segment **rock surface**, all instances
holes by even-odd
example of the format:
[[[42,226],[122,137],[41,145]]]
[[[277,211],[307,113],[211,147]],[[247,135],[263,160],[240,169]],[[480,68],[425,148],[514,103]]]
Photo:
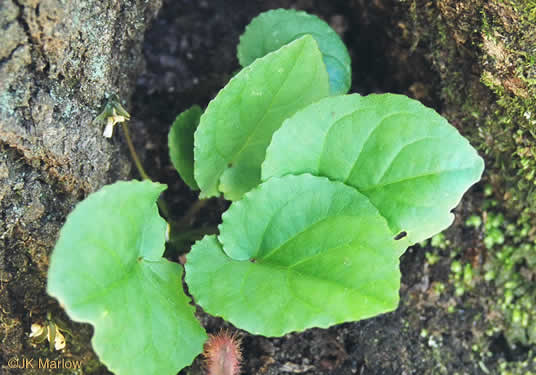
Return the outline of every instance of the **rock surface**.
[[[59,373],[63,371],[37,369],[37,360],[65,358],[82,360],[85,374],[100,368],[90,347],[90,326],[69,324],[73,336],[67,335],[67,348],[64,353],[50,352],[46,343],[33,347],[28,337],[31,323],[45,321],[46,313],[51,311],[53,320],[62,316],[61,310],[45,291],[48,258],[63,222],[75,203],[104,184],[128,176],[130,169],[128,155],[122,147],[121,135],[110,140],[102,137],[103,126],[93,122],[111,94],[116,94],[126,102],[130,99],[136,78],[144,64],[141,47],[145,31],[161,7],[161,1],[79,0],[1,0],[0,5],[0,28],[3,34],[0,49],[0,343],[0,364],[4,368],[10,358],[34,358],[34,369],[8,370],[12,373]]]

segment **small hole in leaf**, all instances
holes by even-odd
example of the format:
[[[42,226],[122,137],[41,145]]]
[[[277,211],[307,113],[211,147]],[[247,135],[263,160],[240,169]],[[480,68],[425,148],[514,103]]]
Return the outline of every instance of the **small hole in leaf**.
[[[394,240],[399,240],[407,236],[407,232],[405,231],[403,231],[401,232],[394,237]]]
[[[255,258],[251,258],[249,261],[252,263],[256,263],[256,259]]]
[[[227,167],[230,168],[234,167],[233,166],[233,163],[231,162],[229,163],[228,163]]]

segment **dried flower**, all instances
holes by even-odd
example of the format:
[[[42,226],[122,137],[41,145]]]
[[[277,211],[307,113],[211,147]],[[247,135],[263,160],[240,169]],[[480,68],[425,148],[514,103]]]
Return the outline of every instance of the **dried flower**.
[[[106,126],[104,131],[103,136],[109,138],[112,136],[115,124],[126,121],[130,119],[130,115],[124,108],[121,104],[118,97],[114,94],[109,100],[101,114],[95,119],[98,121],[106,121]]]

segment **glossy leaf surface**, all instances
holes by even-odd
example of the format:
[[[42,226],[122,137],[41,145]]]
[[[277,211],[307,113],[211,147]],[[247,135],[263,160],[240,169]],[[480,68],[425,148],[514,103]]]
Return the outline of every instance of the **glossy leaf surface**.
[[[250,190],[260,182],[260,167],[265,157],[265,152],[273,134],[281,125],[284,120],[305,106],[329,94],[327,74],[317,44],[311,36],[305,36],[257,60],[238,73],[218,94],[214,100],[210,102],[201,120],[195,135],[195,178],[200,188],[202,198],[216,196],[223,192],[226,198],[232,200],[240,199],[244,193]]]
[[[415,243],[430,237],[448,227],[455,217],[450,211],[459,203],[464,192],[480,179],[484,166],[483,161],[465,138],[440,115],[416,101],[400,95],[386,94],[362,97],[357,94],[327,98],[313,104],[286,121],[279,131],[275,133],[271,144],[268,149],[262,172],[263,179],[290,174],[310,173],[339,181],[354,187],[369,198],[372,203],[388,221],[393,233],[406,232],[409,243]]]
[[[241,37],[237,52],[238,58],[242,66],[247,66],[255,60],[306,34],[312,35],[318,43],[329,76],[330,90],[331,95],[347,94],[351,84],[351,60],[345,45],[339,36],[327,23],[316,16],[291,9],[277,9],[262,13],[252,20]]]
[[[337,323],[362,319],[392,310],[397,307],[400,279],[398,259],[404,248],[394,240],[386,222],[368,200],[353,188],[324,178],[308,175],[273,178],[247,194],[241,201],[233,203],[223,217],[219,238],[209,236],[196,243],[187,258],[186,281],[196,302],[211,314],[224,317],[238,327],[253,333],[269,336],[279,336],[291,331],[299,331],[312,327],[326,327]]]
[[[185,183],[193,190],[198,190],[199,188],[194,178],[194,133],[198,126],[202,111],[199,106],[194,106],[178,115],[173,123],[168,136],[168,144],[170,159],[173,165]]]
[[[80,203],[68,217],[51,258],[47,289],[48,293],[57,298],[73,320],[91,323],[95,329],[92,344],[101,361],[116,374],[175,374],[190,363],[201,351],[206,334],[194,315],[194,310],[182,289],[181,277],[182,269],[180,265],[168,261],[162,257],[165,241],[166,222],[159,216],[155,202],[166,186],[150,182],[129,181],[106,186]]]

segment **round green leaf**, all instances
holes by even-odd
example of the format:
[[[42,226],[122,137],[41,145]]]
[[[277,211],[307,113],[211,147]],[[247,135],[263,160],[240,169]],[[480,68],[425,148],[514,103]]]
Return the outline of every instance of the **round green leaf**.
[[[352,95],[326,98],[307,107],[285,122],[281,129],[275,133],[262,168],[262,179],[290,174],[310,173],[343,182],[356,188],[369,198],[387,220],[394,234],[406,231],[408,243],[413,244],[430,237],[446,228],[452,223],[454,216],[451,211],[460,201],[465,191],[480,179],[484,168],[484,163],[466,139],[440,115],[416,101],[400,95],[383,94],[366,96]]]
[[[242,66],[247,66],[255,60],[306,34],[312,35],[318,43],[329,77],[330,91],[331,95],[347,94],[351,84],[351,60],[345,45],[339,36],[327,23],[316,16],[291,9],[277,9],[265,12],[253,19],[240,39],[237,51],[239,61]]]
[[[341,183],[310,175],[302,175],[271,179],[245,195],[241,201],[233,203],[223,217],[219,240],[214,236],[206,237],[195,244],[187,258],[186,279],[190,291],[198,304],[211,314],[221,316],[238,327],[253,333],[268,336],[279,336],[291,331],[299,331],[312,327],[327,327],[337,323],[362,319],[393,310],[397,307],[400,278],[397,260],[404,249],[393,237],[386,222],[364,195]]]
[[[195,134],[195,155],[194,176],[201,190],[201,198],[216,196],[222,191],[226,198],[232,200],[240,199],[244,193],[250,190],[260,182],[260,168],[265,156],[265,152],[273,134],[287,117],[309,104],[328,95],[328,78],[316,43],[311,36],[305,36],[257,60],[237,74],[219,93],[210,103],[201,118],[199,126]]]
[[[52,255],[49,268],[47,292],[59,300],[71,318],[78,321],[91,323],[95,329],[92,344],[101,361],[117,374],[175,374],[190,363],[201,351],[206,334],[194,315],[194,310],[182,289],[180,265],[172,263],[161,257],[164,250],[166,223],[159,215],[155,202],[165,186],[158,183],[131,181],[106,186],[80,203],[68,217]]]
[[[177,116],[172,126],[168,135],[168,144],[170,159],[173,165],[186,184],[193,190],[200,190],[194,178],[194,133],[197,128],[202,112],[201,108],[195,105]]]

